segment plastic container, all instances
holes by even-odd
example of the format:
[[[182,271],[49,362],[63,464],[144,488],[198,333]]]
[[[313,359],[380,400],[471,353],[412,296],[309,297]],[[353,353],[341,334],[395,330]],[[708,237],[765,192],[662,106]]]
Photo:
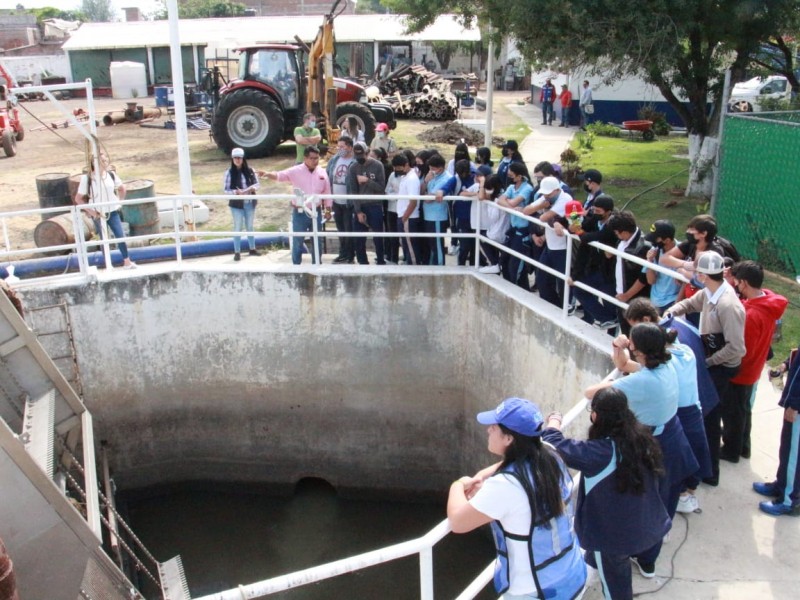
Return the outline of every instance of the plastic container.
[[[156,106],[164,108],[165,107],[174,106],[174,91],[172,87],[166,86],[155,86],[154,91]]]
[[[122,62],[110,62],[110,73],[112,92],[112,97],[116,99],[144,98],[148,95],[147,88],[147,81],[145,67],[143,63],[126,61]]]

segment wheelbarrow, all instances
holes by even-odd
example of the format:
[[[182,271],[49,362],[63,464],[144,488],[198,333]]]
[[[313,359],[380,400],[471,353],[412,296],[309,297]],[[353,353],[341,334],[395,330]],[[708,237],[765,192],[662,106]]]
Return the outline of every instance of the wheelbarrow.
[[[653,128],[653,122],[648,120],[635,120],[633,121],[624,121],[622,124],[624,129],[628,131],[630,136],[632,137],[635,131],[641,132],[642,138],[646,141],[651,141],[656,137]]]

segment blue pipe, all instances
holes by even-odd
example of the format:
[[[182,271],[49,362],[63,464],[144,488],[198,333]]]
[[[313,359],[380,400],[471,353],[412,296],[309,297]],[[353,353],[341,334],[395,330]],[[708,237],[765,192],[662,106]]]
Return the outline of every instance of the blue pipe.
[[[78,255],[73,252],[68,255],[8,262],[0,267],[0,277],[5,278],[9,275],[5,266],[13,264],[15,268],[14,275],[21,278],[60,274],[79,271]],[[233,238],[181,243],[181,253],[183,258],[190,258],[233,253]],[[135,262],[150,262],[176,260],[177,256],[175,244],[129,248],[130,258]],[[256,247],[279,244],[288,247],[289,237],[280,235],[255,236]],[[88,262],[90,266],[104,267],[105,263],[102,251],[88,253]],[[123,261],[119,249],[110,252],[113,266],[121,266]],[[246,248],[246,238],[242,242]]]

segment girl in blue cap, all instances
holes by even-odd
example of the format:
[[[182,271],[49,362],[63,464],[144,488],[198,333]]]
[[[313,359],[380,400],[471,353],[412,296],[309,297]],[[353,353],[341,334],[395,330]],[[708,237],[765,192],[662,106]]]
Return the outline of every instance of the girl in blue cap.
[[[465,533],[489,522],[492,527],[497,553],[494,581],[496,591],[506,600],[535,598],[561,600],[572,600],[582,596],[586,578],[586,570],[572,526],[572,508],[570,503],[572,481],[563,462],[552,448],[542,443],[543,420],[541,412],[532,402],[518,398],[508,398],[494,410],[477,414],[478,422],[487,426],[489,452],[501,457],[501,461],[481,471],[473,477],[466,476],[454,482],[450,488],[447,510],[448,518],[454,533]]]

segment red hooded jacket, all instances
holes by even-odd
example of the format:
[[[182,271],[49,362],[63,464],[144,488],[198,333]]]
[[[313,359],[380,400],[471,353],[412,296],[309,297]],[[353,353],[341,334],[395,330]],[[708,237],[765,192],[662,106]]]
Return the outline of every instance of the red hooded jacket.
[[[777,320],[781,318],[788,303],[786,298],[767,289],[762,289],[763,295],[755,298],[741,300],[745,310],[745,342],[746,352],[737,375],[730,382],[741,385],[754,385],[758,380],[767,358]]]

